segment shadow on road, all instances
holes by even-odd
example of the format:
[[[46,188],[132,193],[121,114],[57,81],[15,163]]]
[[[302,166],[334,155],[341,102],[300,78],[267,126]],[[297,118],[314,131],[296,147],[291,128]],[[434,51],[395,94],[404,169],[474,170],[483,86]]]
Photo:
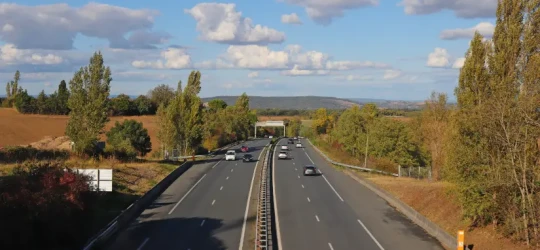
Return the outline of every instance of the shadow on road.
[[[389,204],[388,203],[389,208],[384,212],[385,216],[382,220],[387,223],[390,221],[395,222],[399,222],[406,226],[400,227],[400,231],[401,231],[403,235],[409,235],[414,236],[420,239],[425,242],[430,242],[434,245],[440,246],[440,249],[444,249],[440,242],[428,233],[422,228],[410,220],[404,215]]]

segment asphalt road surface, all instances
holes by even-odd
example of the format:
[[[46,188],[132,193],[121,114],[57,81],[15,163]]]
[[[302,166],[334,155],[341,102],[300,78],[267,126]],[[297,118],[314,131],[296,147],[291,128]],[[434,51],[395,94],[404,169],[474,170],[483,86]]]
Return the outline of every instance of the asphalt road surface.
[[[245,222],[256,218],[245,218],[249,193],[254,174],[254,170],[257,162],[244,163],[241,159],[243,153],[239,152],[235,161],[225,161],[223,154],[212,161],[206,163],[194,165],[172,184],[129,228],[119,233],[106,249],[122,249],[131,250],[154,249],[205,250],[239,249],[243,235]],[[257,160],[265,145],[270,142],[266,139],[248,141],[245,145],[251,148],[250,152]],[[241,145],[234,147],[238,152]]]
[[[440,250],[444,249],[439,242],[390,206],[381,198],[345,174],[331,167],[312,147],[308,142],[302,139],[304,148],[295,148],[295,144],[288,144],[290,148],[289,154],[291,159],[283,160],[276,159],[281,147],[277,147],[274,156],[273,176],[278,246],[280,250],[429,250]],[[302,166],[315,164],[323,174],[318,176],[303,176]],[[287,145],[287,140],[280,140],[279,145]]]

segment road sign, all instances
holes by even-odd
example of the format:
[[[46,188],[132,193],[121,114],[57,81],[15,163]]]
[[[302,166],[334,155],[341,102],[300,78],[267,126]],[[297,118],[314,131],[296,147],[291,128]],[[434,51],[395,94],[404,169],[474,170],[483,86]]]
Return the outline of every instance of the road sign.
[[[76,169],[77,173],[84,175],[89,177],[89,184],[94,191],[99,191],[112,192],[113,188],[112,189],[113,177],[113,170],[111,169]]]

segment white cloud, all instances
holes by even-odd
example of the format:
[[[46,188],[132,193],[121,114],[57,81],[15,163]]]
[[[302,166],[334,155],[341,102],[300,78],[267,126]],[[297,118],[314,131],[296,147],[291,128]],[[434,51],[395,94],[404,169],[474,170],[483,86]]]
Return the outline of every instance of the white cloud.
[[[359,81],[357,80],[363,81],[361,80],[369,81],[374,79],[373,76],[361,75],[340,75],[332,78],[336,80],[354,81]]]
[[[160,81],[167,80],[171,79],[170,75],[163,73],[158,73],[143,71],[116,71],[113,76],[114,80],[123,81]]]
[[[306,8],[305,9],[310,18],[317,22],[317,23],[326,25],[331,23],[334,18],[343,16],[345,10],[356,9],[363,7],[374,6],[378,4],[379,0],[313,0],[277,0],[285,3],[296,5]]]
[[[308,70],[300,69],[299,65],[294,65],[294,66],[292,69],[283,71],[281,73],[282,75],[291,76],[301,76],[320,75],[325,75],[329,74],[329,71],[325,70]]]
[[[251,71],[248,75],[249,78],[257,78],[259,75],[260,74],[256,71],[252,72]]]
[[[362,61],[330,61],[326,63],[326,68],[329,70],[352,70],[370,68],[379,69],[383,69],[388,68],[391,66],[390,65],[382,63],[378,63],[369,61],[360,62]]]
[[[207,41],[228,44],[261,44],[280,43],[285,40],[285,34],[274,29],[260,25],[254,25],[251,19],[243,17],[241,12],[235,11],[236,4],[210,3],[201,3],[196,5],[191,9],[186,9],[185,12],[191,15],[197,22],[197,30],[201,33],[200,38]]]
[[[31,50],[24,49],[20,49],[16,48],[14,44],[6,44],[0,47],[0,65],[19,65],[23,64],[42,65],[50,65],[59,64],[63,62],[63,58],[59,56],[52,54],[46,54],[36,53]]]
[[[385,70],[383,77],[384,80],[392,80],[401,77],[403,74],[403,72],[399,70]]]
[[[142,68],[165,69],[183,69],[191,67],[191,59],[190,55],[186,53],[185,49],[177,48],[170,48],[161,52],[161,58],[155,61],[151,61],[137,60],[132,62],[132,66],[138,68]]]
[[[160,12],[144,9],[137,10],[116,6],[91,2],[81,7],[74,8],[66,4],[55,4],[31,6],[27,6],[10,3],[0,3],[0,23],[4,24],[0,32],[0,40],[13,44],[22,49],[72,49],[75,37],[79,34],[108,40],[111,47],[124,48],[153,48],[157,45],[164,43],[170,36],[169,34],[149,31],[153,25],[154,19]],[[131,34],[128,38],[124,36]]]
[[[287,68],[289,60],[289,54],[283,51],[271,51],[268,47],[264,46],[251,45],[243,46],[233,46],[228,47],[225,57],[234,65],[239,68],[258,69],[274,69]]]
[[[440,35],[440,38],[446,40],[464,39],[468,39],[473,38],[475,32],[478,31],[482,36],[487,37],[492,37],[493,34],[495,29],[495,25],[491,23],[487,22],[482,22],[471,28],[459,29],[451,29],[442,31]]]
[[[435,48],[435,51],[429,54],[427,62],[427,66],[432,67],[447,67],[450,65],[450,61],[451,57],[447,50],[442,48]]]
[[[404,6],[405,14],[414,15],[423,15],[435,13],[444,10],[450,10],[454,12],[456,16],[464,18],[491,17],[495,17],[498,0],[403,0],[397,5]]]
[[[281,16],[281,21],[282,23],[291,24],[302,24],[302,22],[296,13],[291,13],[293,14],[285,14]]]
[[[461,69],[463,66],[465,62],[465,58],[463,57],[461,58],[457,58],[454,62],[452,68],[459,69]]]
[[[205,61],[196,63],[194,65],[195,68],[204,69],[231,69],[235,67],[234,65],[219,58],[218,59],[214,61],[210,60]]]

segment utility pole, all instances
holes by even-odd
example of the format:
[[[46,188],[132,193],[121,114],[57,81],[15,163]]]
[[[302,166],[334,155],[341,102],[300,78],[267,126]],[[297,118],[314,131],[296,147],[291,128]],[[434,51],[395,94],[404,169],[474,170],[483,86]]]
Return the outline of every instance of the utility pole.
[[[367,168],[367,160],[368,154],[369,138],[369,133],[366,133],[366,146],[365,153],[364,168]]]

